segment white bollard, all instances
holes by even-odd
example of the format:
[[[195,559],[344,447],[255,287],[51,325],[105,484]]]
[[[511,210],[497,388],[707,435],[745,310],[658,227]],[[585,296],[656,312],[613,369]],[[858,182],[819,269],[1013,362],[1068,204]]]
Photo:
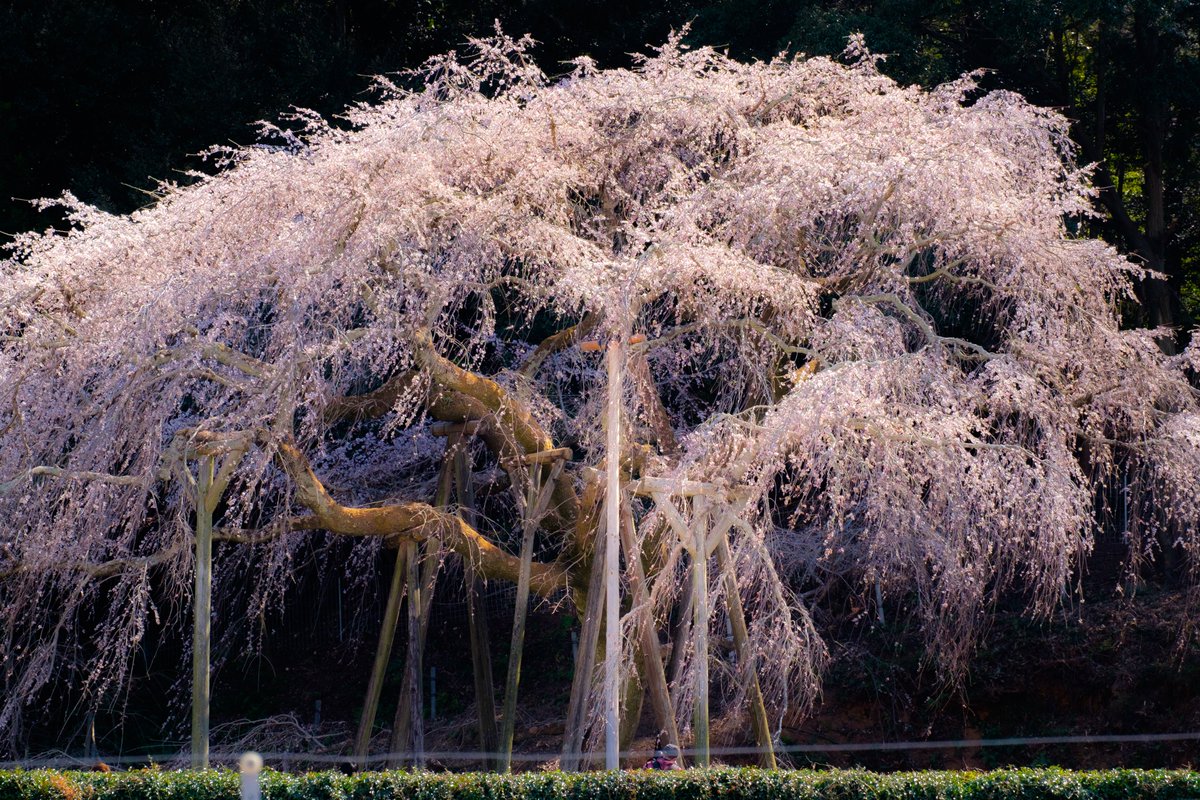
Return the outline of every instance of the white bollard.
[[[263,760],[258,753],[250,751],[243,754],[238,763],[240,776],[240,800],[261,800],[261,790],[259,780],[259,774],[263,766]]]

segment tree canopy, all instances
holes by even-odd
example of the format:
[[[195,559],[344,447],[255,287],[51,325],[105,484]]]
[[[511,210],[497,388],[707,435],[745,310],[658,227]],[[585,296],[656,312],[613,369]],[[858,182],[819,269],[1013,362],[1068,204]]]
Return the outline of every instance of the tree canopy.
[[[278,603],[295,552],[318,541],[346,575],[373,568],[379,548],[411,540],[437,543],[471,562],[489,580],[516,580],[515,537],[532,472],[524,458],[568,445],[575,459],[556,474],[530,577],[534,592],[583,605],[597,536],[604,382],[600,360],[580,342],[619,340],[629,372],[620,463],[649,589],[648,606],[626,608],[625,646],[633,663],[639,614],[664,624],[679,600],[689,557],[672,524],[709,522],[725,537],[737,580],[723,583],[712,556],[712,594],[737,593],[756,657],[737,662],[759,679],[772,714],[807,706],[816,694],[825,648],[809,614],[837,584],[877,591],[916,613],[945,673],[958,674],[996,596],[1022,592],[1035,614],[1055,609],[1121,485],[1120,510],[1137,553],[1176,539],[1193,559],[1200,525],[1197,347],[1166,357],[1149,330],[1122,330],[1119,312],[1143,270],[1103,242],[1076,234],[1095,195],[1062,116],[1007,91],[982,92],[972,74],[927,90],[888,79],[858,36],[839,60],[787,56],[746,64],[675,37],[632,69],[603,69],[580,57],[565,77],[551,80],[532,60],[529,40],[498,35],[427,63],[412,84],[381,82],[384,101],[351,105],[338,126],[301,110],[289,129],[265,126],[263,144],[209,151],[224,167],[185,186],[163,183],[152,206],[115,216],[64,196],[70,231],[20,235],[0,269],[0,613],[5,669],[0,731],[12,735],[24,709],[66,674],[96,703],[120,684],[157,603],[189,595],[194,514],[202,503],[215,518],[217,596],[240,597],[235,616]],[[475,521],[433,502],[441,450],[429,423],[478,422],[475,481],[488,486]],[[687,657],[676,700],[681,725],[686,713],[704,651]],[[744,701],[745,680],[725,685],[731,704]],[[97,607],[108,616],[103,626],[78,624]],[[217,503],[196,482],[222,489]]]

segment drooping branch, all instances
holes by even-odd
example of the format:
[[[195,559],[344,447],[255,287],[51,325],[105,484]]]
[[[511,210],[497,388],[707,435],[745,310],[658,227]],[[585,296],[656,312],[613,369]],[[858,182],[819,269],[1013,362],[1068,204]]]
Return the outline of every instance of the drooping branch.
[[[0,497],[10,493],[27,480],[40,476],[54,477],[69,480],[89,481],[130,486],[142,485],[147,482],[144,476],[126,476],[90,471],[73,471],[51,466],[36,466],[0,485]]]
[[[324,417],[326,424],[335,424],[346,419],[371,419],[381,417],[393,409],[398,399],[411,389],[418,373],[409,369],[389,379],[377,389],[362,395],[351,395],[333,399],[325,406]]]
[[[584,316],[580,322],[554,334],[542,340],[517,371],[526,378],[533,378],[544,362],[552,355],[565,349],[585,337],[595,328],[599,321],[599,314],[589,313]]]
[[[346,507],[333,499],[312,470],[305,456],[292,443],[283,442],[276,444],[280,463],[296,487],[296,499],[313,514],[300,520],[307,527],[323,529],[338,535],[357,536],[399,537],[420,541],[439,539],[448,547],[471,561],[482,576],[516,582],[519,576],[520,560],[503,551],[458,516],[441,511],[425,503],[411,502],[368,508]],[[557,563],[533,562],[530,583],[532,590],[543,596],[551,596],[566,587],[566,570]]]
[[[158,551],[147,555],[118,558],[97,562],[78,561],[41,564],[17,563],[11,564],[0,571],[0,579],[35,572],[76,572],[84,574],[93,579],[101,579],[134,569],[149,569],[168,562],[193,544],[190,539],[181,539]],[[316,529],[309,517],[295,517],[282,520],[265,529],[215,528],[212,537],[213,542],[256,545],[269,543],[288,533]]]
[[[225,366],[235,369],[249,377],[262,378],[271,370],[270,365],[260,360],[232,348],[222,342],[204,342],[195,350],[204,358],[210,359]],[[152,366],[159,367],[176,360],[188,352],[190,348],[185,346],[159,350],[150,361]]]
[[[418,362],[429,375],[437,387],[452,390],[477,401],[498,418],[500,428],[506,435],[503,456],[524,455],[554,448],[554,444],[548,433],[539,425],[526,408],[514,400],[494,381],[462,368],[438,353],[428,333],[421,333],[416,338]],[[464,419],[446,421],[464,421]]]
[[[515,399],[496,382],[460,367],[437,352],[428,333],[417,336],[417,360],[433,381],[429,406],[430,414],[441,421],[460,422],[475,420],[483,422],[479,434],[503,464],[514,464],[513,458],[555,449],[553,440],[524,405]],[[572,478],[565,471],[557,478],[546,520],[549,525],[564,530],[573,530],[579,506]],[[506,466],[515,487],[524,480],[521,474]]]

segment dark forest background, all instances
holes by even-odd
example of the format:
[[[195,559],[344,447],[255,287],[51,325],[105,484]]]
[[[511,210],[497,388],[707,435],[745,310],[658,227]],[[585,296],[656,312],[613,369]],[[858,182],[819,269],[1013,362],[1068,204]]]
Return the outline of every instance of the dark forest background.
[[[214,143],[254,141],[254,120],[275,119],[294,105],[332,114],[365,95],[371,75],[400,70],[490,31],[495,19],[511,34],[531,33],[540,43],[542,66],[553,75],[567,58],[588,53],[603,66],[628,66],[630,54],[662,42],[670,30],[692,21],[691,42],[721,46],[738,58],[768,58],[784,50],[837,55],[851,32],[863,31],[873,51],[889,54],[883,69],[899,81],[932,85],[976,68],[987,68],[987,87],[1013,89],[1070,116],[1083,161],[1097,162],[1103,218],[1094,231],[1167,277],[1141,285],[1143,308],[1131,314],[1130,323],[1191,327],[1200,307],[1200,0],[833,0],[660,0],[644,3],[628,0],[149,0],[4,0],[0,10],[0,231],[11,233],[55,224],[24,201],[68,191],[107,210],[126,213],[151,199],[143,192],[158,179],[185,179],[178,171],[202,167],[193,154]]]

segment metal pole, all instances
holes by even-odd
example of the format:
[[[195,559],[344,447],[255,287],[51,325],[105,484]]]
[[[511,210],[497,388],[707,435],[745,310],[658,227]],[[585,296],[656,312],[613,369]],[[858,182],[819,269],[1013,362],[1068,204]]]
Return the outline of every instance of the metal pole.
[[[607,471],[605,576],[606,574],[606,617],[604,693],[605,719],[605,765],[608,770],[619,769],[619,710],[618,703],[620,639],[618,575],[620,544],[620,454],[621,352],[618,339],[614,337],[608,344],[607,355],[608,387],[606,463]]]

